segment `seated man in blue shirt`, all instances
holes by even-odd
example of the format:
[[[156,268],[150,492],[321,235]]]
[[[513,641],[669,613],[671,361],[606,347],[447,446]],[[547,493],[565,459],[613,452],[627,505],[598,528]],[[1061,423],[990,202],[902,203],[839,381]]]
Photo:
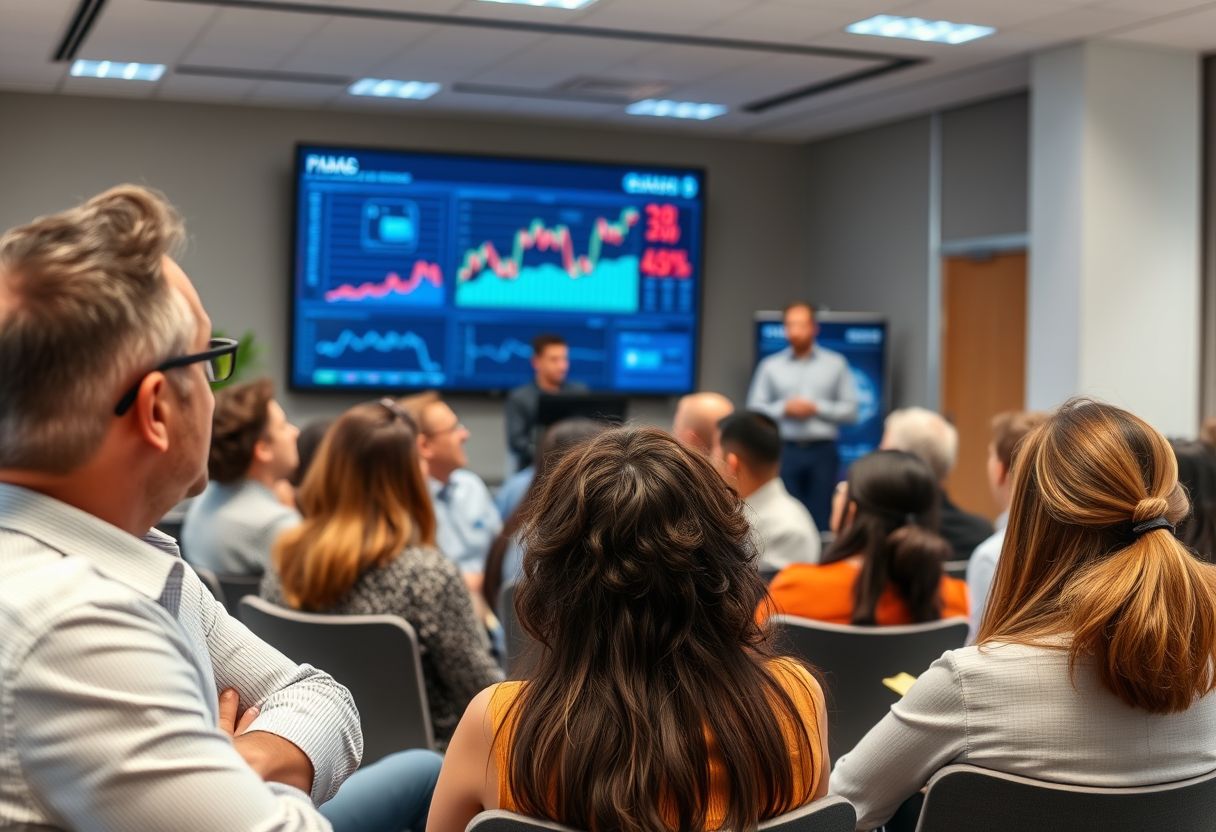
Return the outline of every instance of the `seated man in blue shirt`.
[[[278,482],[292,475],[299,462],[297,445],[298,429],[290,423],[274,396],[273,382],[265,378],[217,392],[208,462],[209,483],[203,493],[191,503],[182,525],[182,550],[192,565],[227,575],[262,575],[278,534],[301,521],[297,510],[280,502],[273,490]]]
[[[434,392],[408,397],[401,402],[417,423],[419,451],[424,463],[435,511],[438,547],[460,567],[475,598],[479,597],[486,556],[491,544],[502,528],[502,520],[489,490],[481,478],[465,467],[468,462],[465,446],[470,434],[451,408]]]

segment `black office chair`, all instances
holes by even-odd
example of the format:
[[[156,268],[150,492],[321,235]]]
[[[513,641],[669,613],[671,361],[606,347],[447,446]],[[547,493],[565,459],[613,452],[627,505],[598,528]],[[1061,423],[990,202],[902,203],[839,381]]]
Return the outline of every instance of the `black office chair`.
[[[883,680],[904,672],[918,676],[946,651],[963,647],[968,633],[968,621],[961,617],[920,624],[903,626],[864,627],[832,624],[784,615],[775,615],[770,620],[779,650],[803,659],[823,672],[826,680],[831,759],[835,760],[852,749],[865,734],[884,717],[899,695],[884,684]]]
[[[1144,787],[1112,788],[1066,785],[988,770],[969,765],[950,765],[937,772],[929,781],[916,832],[1024,832],[1028,830],[1067,830],[1071,832],[1209,832],[1216,828],[1216,772],[1177,782]]]
[[[816,801],[767,821],[762,821],[758,826],[759,832],[854,832],[856,815],[852,805],[842,797],[827,796]],[[466,828],[466,832],[577,832],[567,826],[502,810],[492,810],[477,814]]]
[[[386,615],[320,615],[281,608],[253,595],[240,601],[239,617],[251,631],[294,661],[310,664],[328,673],[350,690],[360,714],[364,740],[363,762],[365,766],[389,754],[409,748],[434,748],[434,737],[422,673],[418,640],[411,626],[401,617]]]

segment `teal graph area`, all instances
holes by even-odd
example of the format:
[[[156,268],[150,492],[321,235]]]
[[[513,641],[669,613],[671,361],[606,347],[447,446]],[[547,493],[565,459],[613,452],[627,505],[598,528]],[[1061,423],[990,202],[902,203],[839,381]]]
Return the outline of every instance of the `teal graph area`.
[[[589,274],[573,278],[558,264],[543,264],[521,268],[517,277],[503,278],[487,270],[471,280],[457,284],[456,303],[462,307],[497,309],[550,310],[610,313],[634,313],[638,311],[640,278],[638,257],[631,255],[613,259],[601,259]]]

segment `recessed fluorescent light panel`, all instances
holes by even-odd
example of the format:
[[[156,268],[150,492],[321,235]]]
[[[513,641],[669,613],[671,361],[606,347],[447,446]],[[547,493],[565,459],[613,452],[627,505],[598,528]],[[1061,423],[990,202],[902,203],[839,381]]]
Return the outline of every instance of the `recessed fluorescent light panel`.
[[[596,0],[482,0],[482,2],[488,2],[536,7],[556,8],[568,10],[574,10],[583,8],[592,4]]]
[[[625,111],[630,114],[646,116],[684,119],[705,120],[712,119],[723,115],[728,111],[728,107],[720,104],[689,102],[684,102],[662,99],[645,99],[629,105]]]
[[[890,15],[878,15],[846,26],[846,31],[855,34],[907,39],[920,41],[956,45],[995,34],[996,28],[974,24],[963,24],[939,20],[930,20],[914,17],[902,17]]]
[[[137,81],[158,81],[164,73],[167,66],[161,64],[148,64],[132,62],[77,60],[70,67],[70,75],[77,77],[104,78]]]
[[[351,95],[417,100],[424,100],[431,97],[441,90],[441,84],[434,82],[412,81],[385,79],[365,78],[354,83],[347,89]]]

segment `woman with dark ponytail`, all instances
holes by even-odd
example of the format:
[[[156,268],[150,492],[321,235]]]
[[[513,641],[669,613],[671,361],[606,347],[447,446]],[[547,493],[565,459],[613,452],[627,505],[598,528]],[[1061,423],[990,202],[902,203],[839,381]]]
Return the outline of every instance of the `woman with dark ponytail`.
[[[951,557],[950,545],[936,533],[939,490],[931,469],[917,457],[903,451],[875,451],[854,464],[834,498],[831,527],[837,538],[819,564],[795,564],[778,573],[770,587],[770,598],[761,608],[761,616],[776,612],[834,623],[864,625],[893,625],[933,621],[945,617],[965,616],[968,611],[966,583],[943,575],[942,563]]]
[[[858,808],[858,829],[880,826],[940,768],[956,761],[1059,783],[1108,787],[1144,786],[1186,779],[1216,770],[1216,571],[1176,539],[1173,528],[1189,514],[1170,444],[1151,426],[1123,409],[1075,399],[1024,439],[1016,457],[1009,524],[976,645],[945,653],[862,741],[838,762],[830,787]]]

